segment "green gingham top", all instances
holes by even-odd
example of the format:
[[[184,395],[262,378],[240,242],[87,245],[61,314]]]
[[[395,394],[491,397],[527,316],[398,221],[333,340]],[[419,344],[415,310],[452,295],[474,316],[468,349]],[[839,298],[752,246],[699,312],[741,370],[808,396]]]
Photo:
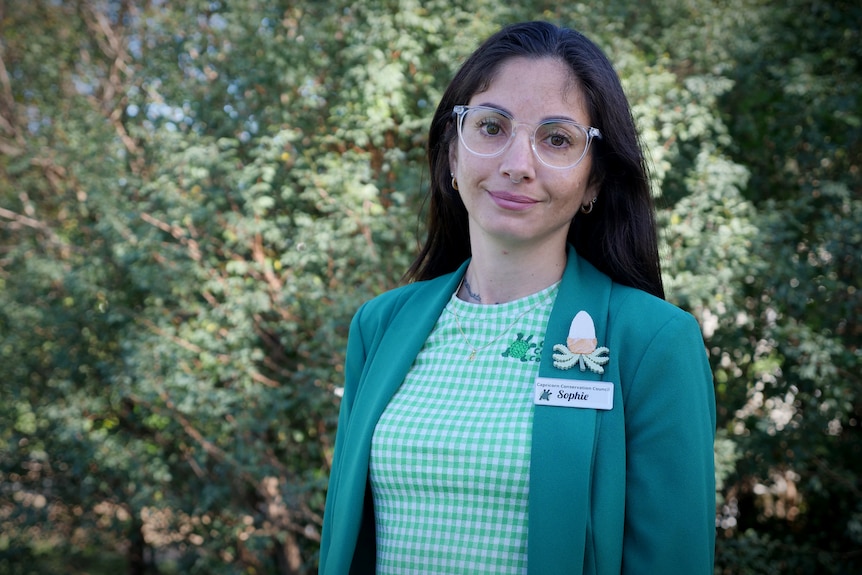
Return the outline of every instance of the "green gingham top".
[[[559,283],[537,293],[499,306],[471,304],[452,297],[416,359],[409,374],[382,414],[373,435],[370,468],[377,535],[377,574],[526,574],[527,560],[527,516],[531,439],[533,382],[537,375],[546,326]],[[474,361],[469,358],[474,347],[478,348]]]

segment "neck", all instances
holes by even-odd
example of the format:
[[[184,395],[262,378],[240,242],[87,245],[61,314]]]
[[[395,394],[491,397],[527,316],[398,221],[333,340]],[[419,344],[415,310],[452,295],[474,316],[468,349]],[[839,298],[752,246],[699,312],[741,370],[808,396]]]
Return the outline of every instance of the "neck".
[[[566,245],[551,247],[545,246],[541,249],[530,249],[488,248],[472,244],[473,256],[458,292],[458,297],[466,301],[485,304],[497,304],[512,301],[540,291],[560,280],[566,265]]]

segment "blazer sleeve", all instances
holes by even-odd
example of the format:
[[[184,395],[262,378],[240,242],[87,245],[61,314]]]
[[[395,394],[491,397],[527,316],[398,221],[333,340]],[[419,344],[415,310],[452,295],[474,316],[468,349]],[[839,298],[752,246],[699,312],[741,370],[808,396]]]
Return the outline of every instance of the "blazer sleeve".
[[[645,347],[624,398],[626,426],[626,473],[625,524],[622,573],[626,574],[661,573],[667,575],[709,575],[713,573],[715,531],[714,441],[716,422],[713,380],[699,328],[693,317],[686,313],[676,313],[660,327]]]
[[[338,497],[351,497],[351,493],[339,493],[339,480],[343,471],[343,455],[349,440],[347,432],[351,418],[353,405],[358,391],[359,383],[366,360],[367,350],[362,331],[362,314],[367,304],[363,304],[352,319],[349,331],[344,370],[344,391],[340,405],[332,463],[323,521],[320,550],[319,573],[346,571],[342,565],[349,565],[353,554],[353,549],[333,548],[332,541],[336,532],[344,528],[342,524],[347,518],[335,517],[335,502]],[[361,499],[355,503],[361,508],[362,503]]]

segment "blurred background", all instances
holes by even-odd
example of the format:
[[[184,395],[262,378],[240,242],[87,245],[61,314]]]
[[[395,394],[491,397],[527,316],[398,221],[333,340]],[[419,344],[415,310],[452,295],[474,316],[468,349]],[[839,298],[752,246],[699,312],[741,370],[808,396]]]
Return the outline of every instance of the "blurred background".
[[[540,18],[582,30],[607,51],[622,78],[649,154],[659,212],[668,299],[697,316],[709,351],[718,399],[716,574],[862,573],[862,297],[862,4],[849,0],[612,0],[596,2],[456,0],[274,1],[252,0],[0,0],[0,574],[314,574],[338,406],[348,322],[359,303],[398,284],[423,235],[425,133],[439,96],[463,58],[502,24]]]

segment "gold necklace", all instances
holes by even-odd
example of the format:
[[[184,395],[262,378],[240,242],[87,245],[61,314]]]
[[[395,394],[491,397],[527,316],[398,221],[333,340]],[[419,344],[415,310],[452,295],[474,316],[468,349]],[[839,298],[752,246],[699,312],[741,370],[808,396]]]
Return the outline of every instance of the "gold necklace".
[[[470,342],[462,328],[459,317],[453,309],[448,306],[445,308],[455,319],[456,325],[463,340],[471,350],[469,361],[474,361],[477,353],[492,345],[509,332],[512,327],[526,315],[531,312],[552,297],[553,289],[544,298],[520,314],[499,334],[489,342],[480,346],[475,346]],[[464,279],[463,277],[456,290],[456,297],[462,286]]]

